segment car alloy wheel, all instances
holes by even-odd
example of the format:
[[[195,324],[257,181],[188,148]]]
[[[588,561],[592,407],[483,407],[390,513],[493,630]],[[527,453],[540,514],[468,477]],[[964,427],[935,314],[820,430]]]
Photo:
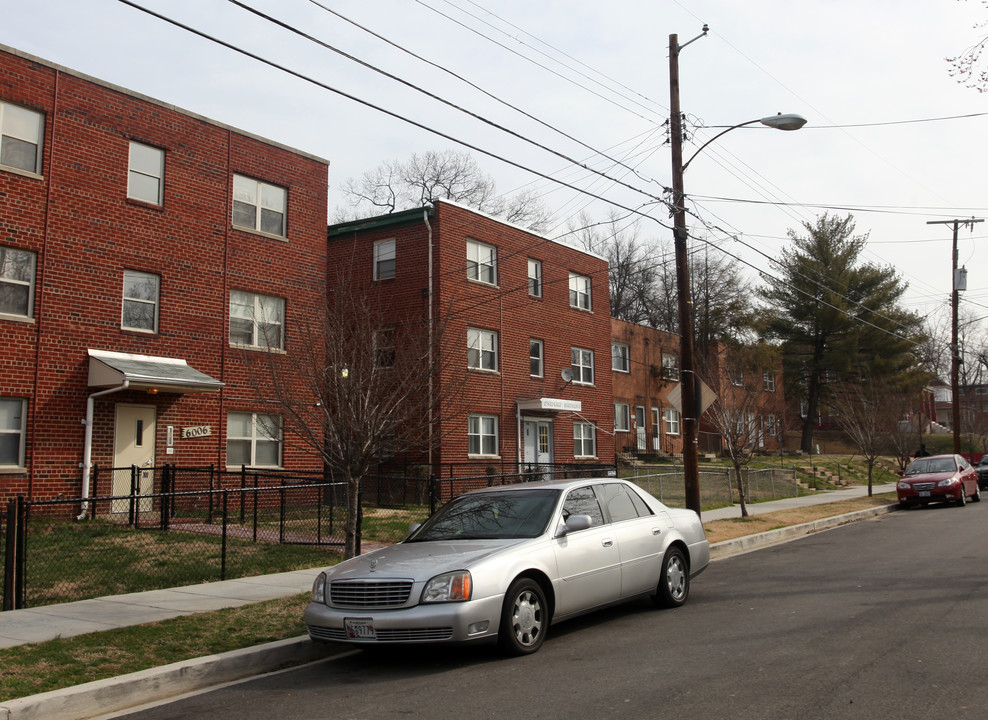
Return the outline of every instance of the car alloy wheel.
[[[536,652],[543,642],[548,625],[547,604],[542,589],[537,582],[529,578],[518,578],[510,587],[506,595],[502,611],[501,625],[499,631],[499,644],[504,651],[513,655],[522,655]]]
[[[656,594],[653,597],[653,602],[660,607],[677,607],[682,605],[686,602],[689,592],[689,572],[686,558],[682,550],[677,547],[672,547],[667,552],[662,563],[660,577]]]

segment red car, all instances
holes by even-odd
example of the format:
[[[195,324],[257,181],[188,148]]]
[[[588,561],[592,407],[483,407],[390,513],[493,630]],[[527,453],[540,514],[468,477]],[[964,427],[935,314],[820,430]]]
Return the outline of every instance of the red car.
[[[977,503],[982,498],[976,471],[962,456],[954,454],[920,457],[913,460],[897,484],[897,498],[902,509],[933,502],[954,502],[963,507],[969,499]]]

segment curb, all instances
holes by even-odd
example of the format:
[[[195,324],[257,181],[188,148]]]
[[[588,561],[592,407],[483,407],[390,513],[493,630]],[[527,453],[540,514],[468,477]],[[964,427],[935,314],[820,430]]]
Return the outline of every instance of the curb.
[[[846,524],[895,511],[899,509],[899,505],[894,504],[861,510],[825,518],[801,524],[741,537],[712,544],[710,550],[711,562],[802,537],[814,533],[834,528]]]
[[[8,701],[0,705],[0,720],[85,720],[180,696],[187,693],[333,656],[350,648],[311,642],[307,635],[190,660]],[[899,505],[891,505],[867,509],[711,544],[711,561],[719,560],[897,510]]]

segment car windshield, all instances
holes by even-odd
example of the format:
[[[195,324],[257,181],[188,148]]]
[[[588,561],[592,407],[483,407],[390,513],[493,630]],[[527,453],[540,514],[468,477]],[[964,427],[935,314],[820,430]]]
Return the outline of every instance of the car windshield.
[[[416,531],[407,542],[477,539],[519,539],[536,537],[545,531],[559,496],[559,491],[546,489],[473,494],[461,496],[444,506]]]
[[[917,459],[908,467],[906,474],[910,475],[940,473],[953,473],[956,469],[955,461],[951,458],[940,458],[933,457]]]

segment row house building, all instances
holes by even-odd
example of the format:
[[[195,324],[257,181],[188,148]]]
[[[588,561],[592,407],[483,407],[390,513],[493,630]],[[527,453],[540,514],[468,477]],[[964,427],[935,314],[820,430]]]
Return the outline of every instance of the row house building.
[[[253,353],[275,358],[291,353],[294,320],[325,304],[327,161],[0,45],[0,347],[0,498],[22,493],[38,499],[87,496],[91,466],[213,465],[222,468],[248,465],[318,470],[322,462],[283,438],[279,417],[259,397],[245,361]],[[100,493],[126,494],[130,487],[100,487]]]

